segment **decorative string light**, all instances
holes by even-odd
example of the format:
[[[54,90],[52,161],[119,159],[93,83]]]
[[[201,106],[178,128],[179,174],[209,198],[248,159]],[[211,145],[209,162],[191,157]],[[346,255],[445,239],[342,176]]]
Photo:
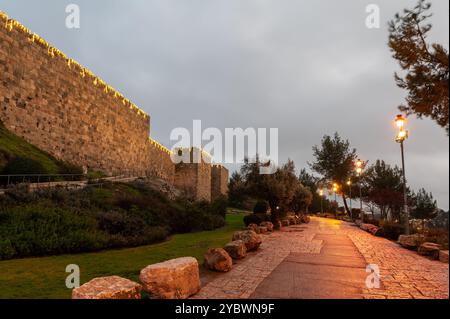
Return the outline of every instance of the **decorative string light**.
[[[158,149],[165,152],[170,155],[171,155],[174,153],[166,147],[161,144],[155,140],[150,137],[149,138],[150,143],[156,147]]]
[[[129,100],[123,97],[123,95],[112,87],[105,83],[103,80],[96,76],[89,70],[83,67],[76,61],[67,57],[65,54],[56,48],[51,46],[47,41],[42,38],[37,34],[32,32],[23,25],[14,19],[10,19],[8,15],[2,11],[0,11],[0,19],[4,20],[4,27],[10,32],[15,29],[22,32],[28,36],[29,41],[41,46],[45,49],[47,49],[47,54],[54,59],[56,57],[61,58],[66,61],[67,66],[71,69],[75,69],[84,78],[87,76],[94,79],[92,83],[96,86],[100,86],[106,94],[113,93],[114,98],[121,100],[123,104],[133,110],[139,115],[147,119],[150,116]]]

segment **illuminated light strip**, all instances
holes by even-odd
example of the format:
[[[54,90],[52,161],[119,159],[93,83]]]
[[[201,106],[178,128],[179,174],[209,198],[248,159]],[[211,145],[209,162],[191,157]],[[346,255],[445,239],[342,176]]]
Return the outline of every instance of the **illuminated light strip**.
[[[169,154],[170,155],[171,155],[174,153],[166,147],[161,144],[158,142],[154,140],[150,137],[149,136],[149,140],[151,144],[155,146],[159,149]]]
[[[127,99],[123,97],[123,95],[112,87],[108,85],[102,80],[98,77],[94,75],[91,71],[83,67],[76,61],[67,57],[65,54],[56,48],[51,46],[48,42],[39,36],[38,34],[34,33],[19,22],[13,19],[10,19],[8,15],[4,12],[0,10],[0,19],[3,19],[5,22],[4,27],[10,32],[16,29],[28,35],[30,41],[41,46],[47,50],[47,54],[53,58],[58,57],[64,59],[71,70],[74,65],[78,70],[80,75],[84,78],[88,76],[94,79],[93,83],[96,87],[99,83],[102,86],[105,93],[113,93],[113,96],[118,99],[121,99],[124,105],[128,104],[131,110],[135,110],[137,114],[142,116],[145,118],[149,118],[149,115],[144,111],[134,104]]]

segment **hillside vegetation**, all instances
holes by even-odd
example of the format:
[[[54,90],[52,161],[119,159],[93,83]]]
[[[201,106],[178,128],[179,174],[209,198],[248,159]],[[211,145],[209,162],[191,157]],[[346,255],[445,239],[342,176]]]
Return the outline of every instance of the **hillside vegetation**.
[[[0,121],[0,175],[29,174],[81,174],[82,172],[81,168],[57,159],[29,143],[6,129]]]
[[[19,187],[7,190],[5,196],[0,196],[0,260],[25,257],[87,252],[113,248],[134,247],[164,241],[170,234],[176,234],[215,229],[224,226],[227,202],[224,198],[213,203],[199,202],[194,203],[182,198],[171,200],[162,192],[151,189],[145,181],[141,180],[131,184],[115,183],[106,183],[77,190],[68,190],[63,188],[47,189],[31,192]]]

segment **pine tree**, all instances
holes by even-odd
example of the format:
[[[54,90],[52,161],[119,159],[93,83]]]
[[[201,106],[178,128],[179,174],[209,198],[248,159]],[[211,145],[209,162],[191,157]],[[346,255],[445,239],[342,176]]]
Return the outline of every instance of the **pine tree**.
[[[432,4],[424,0],[420,0],[413,10],[405,9],[402,15],[396,14],[395,18],[389,23],[389,45],[394,57],[399,63],[405,75],[394,74],[397,86],[408,91],[408,95],[406,99],[406,105],[401,105],[398,109],[409,114],[415,114],[418,118],[429,117],[449,133],[449,53],[441,44],[434,43],[430,45],[427,41],[427,35],[433,26],[426,21],[432,16],[428,13]]]

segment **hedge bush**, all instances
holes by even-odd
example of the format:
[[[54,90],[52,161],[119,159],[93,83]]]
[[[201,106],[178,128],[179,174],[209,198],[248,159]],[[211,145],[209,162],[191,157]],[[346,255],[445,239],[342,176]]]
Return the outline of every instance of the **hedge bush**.
[[[253,209],[253,212],[256,214],[265,214],[269,212],[270,206],[268,202],[264,200],[261,200],[257,201]]]
[[[164,194],[150,189],[140,184],[105,184],[101,188],[91,187],[80,190],[52,189],[30,193],[20,187],[8,191],[6,196],[0,198],[0,259],[96,251],[108,248],[133,247],[163,241],[171,234],[215,229],[225,225],[226,206],[223,197],[212,203],[202,202],[193,203],[183,199],[171,201]]]
[[[386,238],[392,240],[398,240],[399,236],[405,233],[405,226],[397,223],[389,222],[384,222],[381,227],[376,234],[377,236]]]

